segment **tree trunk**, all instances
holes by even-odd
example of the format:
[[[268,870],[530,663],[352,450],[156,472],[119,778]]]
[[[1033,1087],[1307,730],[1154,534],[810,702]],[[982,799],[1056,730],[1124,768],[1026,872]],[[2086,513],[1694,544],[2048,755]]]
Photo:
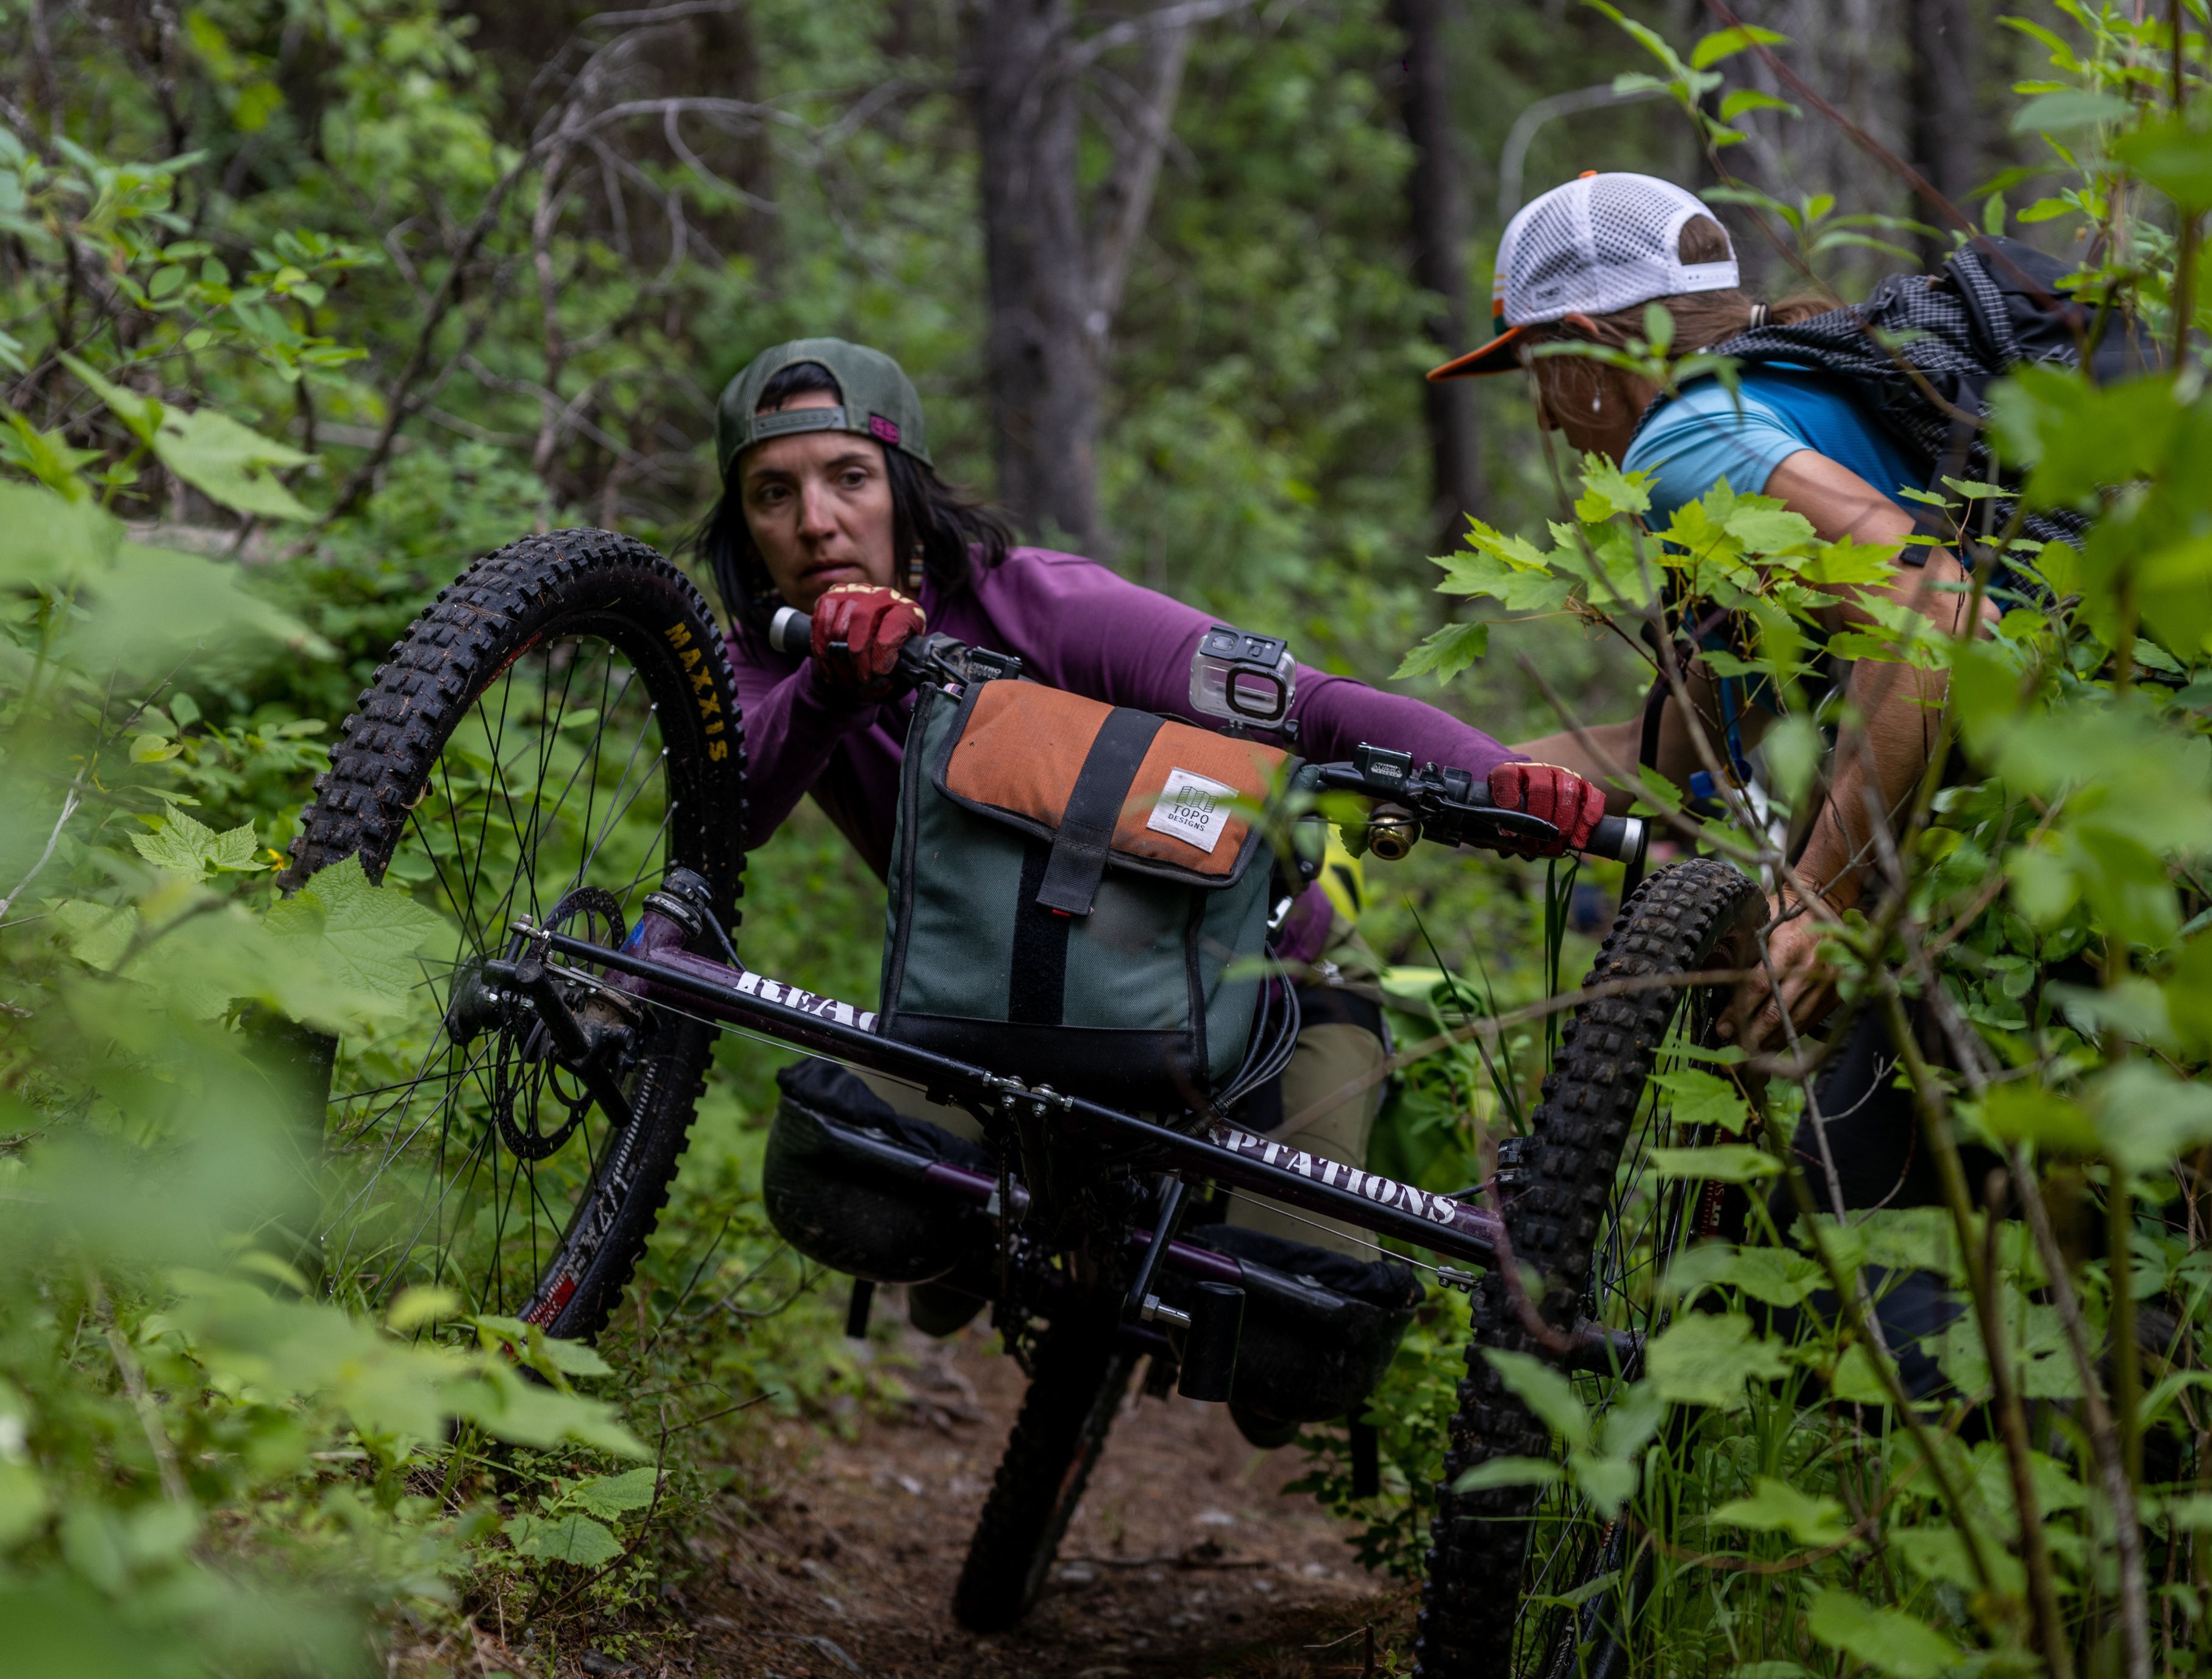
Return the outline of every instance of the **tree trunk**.
[[[1095,478],[1102,368],[1093,346],[1109,323],[1088,321],[1088,265],[1076,184],[1079,106],[1065,55],[1072,21],[1067,0],[983,0],[973,46],[989,321],[986,357],[995,418],[1000,497],[1027,533],[1089,550],[1100,539]]]
[[[1909,127],[1914,166],[1936,189],[1971,217],[1974,210],[1967,201],[1980,167],[1979,123],[1976,103],[1976,15],[1972,0],[1905,0],[1911,61]],[[1932,267],[1949,252],[1954,230],[1947,216],[1935,204],[1915,204],[1912,215],[1942,231],[1941,238],[1920,240],[1923,260]]]
[[[1108,543],[1097,508],[1097,454],[1107,353],[1127,271],[1151,204],[1187,58],[1192,19],[1185,9],[1131,21],[1084,43],[1074,37],[1069,0],[981,0],[971,44],[989,312],[986,362],[992,387],[1000,499],[1027,533],[1099,554]],[[1082,76],[1102,52],[1133,44],[1140,58],[1111,132],[1111,163],[1086,209],[1077,181]]]
[[[1431,295],[1430,335],[1448,358],[1472,347],[1464,265],[1470,218],[1449,105],[1449,83],[1443,38],[1447,0],[1393,0],[1394,20],[1404,35],[1406,54],[1401,99],[1404,123],[1415,155],[1408,184],[1416,283]],[[1447,544],[1455,541],[1465,514],[1481,511],[1485,500],[1475,392],[1471,380],[1453,380],[1425,386],[1425,405],[1432,459],[1432,509],[1437,526]]]

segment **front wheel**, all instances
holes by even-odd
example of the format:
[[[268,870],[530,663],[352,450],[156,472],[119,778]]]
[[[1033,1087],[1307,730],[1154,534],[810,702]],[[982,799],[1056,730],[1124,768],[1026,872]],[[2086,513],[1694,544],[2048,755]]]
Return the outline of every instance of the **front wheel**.
[[[1646,1338],[1662,1327],[1656,1287],[1674,1254],[1711,1225],[1718,1205],[1698,1183],[1654,1177],[1645,1151],[1667,1141],[1673,1121],[1651,1076],[1711,1038],[1733,984],[1693,976],[1753,966],[1764,902],[1753,881],[1722,861],[1697,858],[1655,874],[1625,906],[1585,982],[1646,982],[1636,989],[1587,1001],[1572,1013],[1523,1148],[1521,1179],[1504,1208],[1516,1262],[1546,1280],[1539,1310],[1556,1329],[1580,1319]],[[1498,1679],[1610,1669],[1588,1651],[1607,1646],[1618,1657],[1626,1630],[1623,1587],[1607,1591],[1597,1582],[1622,1570],[1618,1526],[1603,1523],[1568,1487],[1504,1486],[1455,1493],[1452,1485],[1468,1471],[1498,1458],[1547,1457],[1551,1435],[1482,1355],[1486,1347],[1549,1356],[1495,1267],[1476,1287],[1472,1336],[1438,1495],[1417,1650],[1418,1671],[1430,1679]],[[1620,1382],[1612,1375],[1577,1378],[1591,1412],[1603,1411]]]
[[[969,1631],[985,1633],[1003,1630],[1022,1619],[1037,1598],[1128,1385],[1135,1355],[1116,1347],[1113,1323],[1069,1315],[1048,1326],[1037,1340],[1032,1360],[1032,1379],[976,1529],[954,1597],[954,1617]]]
[[[404,1012],[337,1048],[325,1131],[331,1197],[319,1233],[328,1286],[374,1305],[415,1284],[456,1293],[470,1311],[522,1317],[563,1337],[589,1337],[606,1323],[665,1201],[702,1086],[714,1030],[700,1019],[611,995],[589,971],[556,966],[561,988],[598,1040],[630,1114],[619,1124],[554,1056],[534,1015],[483,980],[483,963],[504,953],[517,917],[616,944],[668,868],[680,865],[704,881],[704,906],[727,926],[741,880],[744,755],[734,690],[720,636],[696,587],[650,547],[610,532],[584,530],[532,536],[477,562],[410,628],[347,721],[295,844],[288,890],[317,887],[337,930],[347,865],[408,893],[422,913],[409,934],[416,980]]]

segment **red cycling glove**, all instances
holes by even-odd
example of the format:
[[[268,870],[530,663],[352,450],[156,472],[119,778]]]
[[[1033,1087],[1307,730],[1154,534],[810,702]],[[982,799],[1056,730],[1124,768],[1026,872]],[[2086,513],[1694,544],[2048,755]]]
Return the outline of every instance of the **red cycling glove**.
[[[1520,811],[1552,823],[1561,830],[1559,838],[1547,844],[1525,848],[1522,855],[1553,856],[1586,846],[1596,824],[1605,813],[1605,794],[1595,785],[1572,772],[1559,766],[1524,762],[1498,763],[1489,774],[1488,785],[1492,802],[1501,807]]]
[[[892,695],[900,650],[908,640],[925,631],[926,617],[919,604],[894,588],[858,584],[833,586],[816,604],[811,613],[811,652],[823,675],[835,686],[855,698],[881,700]]]

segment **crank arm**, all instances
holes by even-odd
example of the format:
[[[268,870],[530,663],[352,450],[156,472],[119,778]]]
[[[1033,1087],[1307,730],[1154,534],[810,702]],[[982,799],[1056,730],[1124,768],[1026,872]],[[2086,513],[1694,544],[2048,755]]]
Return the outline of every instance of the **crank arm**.
[[[617,1128],[628,1128],[633,1116],[629,1102],[589,1038],[561,996],[550,971],[537,958],[526,955],[516,962],[495,958],[483,964],[483,976],[497,986],[527,999],[547,1031],[564,1067],[578,1077]]]

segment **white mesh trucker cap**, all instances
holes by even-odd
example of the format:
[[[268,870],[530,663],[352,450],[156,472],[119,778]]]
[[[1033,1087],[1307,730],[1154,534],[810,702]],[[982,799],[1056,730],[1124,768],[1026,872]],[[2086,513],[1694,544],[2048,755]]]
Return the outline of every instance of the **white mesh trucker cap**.
[[[1538,197],[1513,216],[1500,241],[1492,298],[1493,341],[1429,373],[1431,380],[1508,371],[1519,364],[1514,342],[1527,326],[1555,321],[1573,312],[1599,317],[1674,295],[1735,288],[1741,283],[1735,255],[1717,262],[1684,263],[1677,252],[1680,231],[1692,218],[1713,215],[1697,196],[1672,183],[1637,173],[1589,173]]]

